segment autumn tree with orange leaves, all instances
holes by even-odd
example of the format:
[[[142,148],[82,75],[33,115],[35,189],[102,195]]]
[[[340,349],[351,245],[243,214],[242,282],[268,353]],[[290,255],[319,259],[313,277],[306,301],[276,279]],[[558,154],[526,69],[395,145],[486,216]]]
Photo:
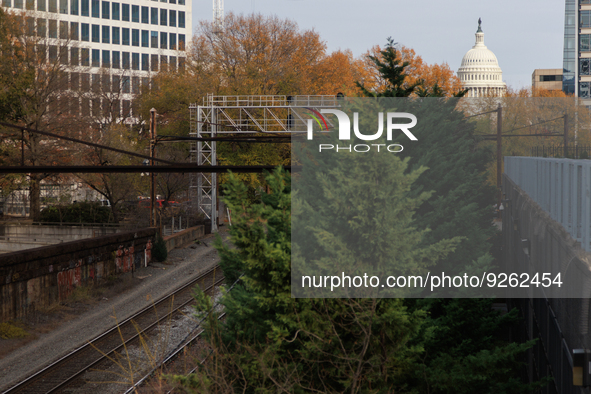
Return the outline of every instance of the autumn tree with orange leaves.
[[[404,80],[400,88],[409,89],[411,95],[417,95],[419,94],[428,95],[432,93],[435,86],[439,89],[444,96],[451,96],[463,90],[460,80],[451,69],[447,63],[435,64],[428,64],[412,49],[391,41],[388,45],[394,50],[399,61],[400,65],[405,64],[404,69]],[[376,61],[384,61],[383,54],[384,48],[377,45],[366,52],[362,58],[363,66],[360,82],[368,91],[379,94],[385,91],[388,85],[388,81],[384,79],[378,68]]]

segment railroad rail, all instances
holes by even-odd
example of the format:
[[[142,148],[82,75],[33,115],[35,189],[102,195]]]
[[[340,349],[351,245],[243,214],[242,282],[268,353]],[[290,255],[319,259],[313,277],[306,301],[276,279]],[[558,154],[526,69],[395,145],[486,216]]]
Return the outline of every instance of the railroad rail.
[[[217,264],[171,294],[164,297],[113,327],[97,337],[4,392],[4,394],[29,393],[41,393],[45,394],[62,392],[67,388],[69,392],[86,384],[85,373],[91,370],[99,370],[106,371],[113,363],[118,351],[128,347],[139,340],[140,335],[145,335],[151,330],[158,328],[161,323],[170,321],[172,315],[182,313],[181,310],[194,301],[192,294],[193,286],[198,285],[206,292],[223,282],[224,278]]]

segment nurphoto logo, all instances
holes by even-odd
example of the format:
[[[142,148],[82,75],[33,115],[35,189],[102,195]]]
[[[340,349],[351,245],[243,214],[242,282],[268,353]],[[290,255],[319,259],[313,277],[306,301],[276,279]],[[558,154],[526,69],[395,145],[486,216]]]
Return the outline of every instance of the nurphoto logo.
[[[386,116],[386,139],[391,142],[394,130],[400,130],[412,141],[419,140],[408,130],[417,125],[417,117],[410,113],[400,112],[388,112]],[[319,144],[319,151],[328,150],[356,152],[368,152],[373,149],[387,151],[393,153],[402,152],[403,146],[399,144],[364,144],[346,145],[342,146],[331,144]],[[351,140],[351,122],[349,117],[345,112],[334,109],[321,109],[320,114],[331,114],[336,115],[338,122],[338,126],[339,140],[344,141]],[[382,136],[384,129],[384,112],[378,112],[378,129],[376,133],[372,134],[362,134],[359,129],[359,116],[358,112],[353,112],[353,132],[356,137],[364,141],[373,141],[378,139]],[[310,118],[307,122],[307,140],[313,140],[313,122]],[[410,119],[411,123],[394,123],[394,120],[400,118]],[[321,118],[323,123],[326,124],[324,117],[315,111]]]

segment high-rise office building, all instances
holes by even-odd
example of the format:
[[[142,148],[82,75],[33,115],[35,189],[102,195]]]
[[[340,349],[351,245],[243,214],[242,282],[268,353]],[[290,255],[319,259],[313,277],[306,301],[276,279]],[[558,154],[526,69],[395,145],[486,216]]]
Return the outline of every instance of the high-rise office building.
[[[565,0],[565,7],[564,48],[563,53],[563,73],[562,90],[568,94],[572,94],[585,100],[585,105],[591,105],[591,0]]]
[[[191,0],[118,0],[114,1],[96,0],[0,0],[4,9],[24,13],[27,33],[44,40],[50,60],[59,51],[59,60],[67,72],[68,91],[91,90],[92,86],[101,86],[101,93],[119,93],[115,107],[123,120],[130,118],[130,101],[139,90],[142,83],[146,84],[155,72],[183,68],[185,60],[185,46],[192,33]],[[105,96],[88,94],[77,98],[69,110],[73,113],[98,112],[105,106]]]

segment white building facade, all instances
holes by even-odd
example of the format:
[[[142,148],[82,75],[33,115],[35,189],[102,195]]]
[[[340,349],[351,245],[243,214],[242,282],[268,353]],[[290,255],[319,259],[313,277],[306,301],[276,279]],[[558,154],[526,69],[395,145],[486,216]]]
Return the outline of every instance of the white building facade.
[[[119,93],[119,110],[122,120],[129,116],[130,101],[141,85],[149,83],[150,76],[159,71],[183,68],[185,61],[185,45],[190,39],[192,29],[191,0],[120,0],[115,1],[93,0],[0,0],[5,10],[25,13],[28,33],[45,40],[48,45],[48,55],[51,60],[60,49],[59,59],[68,71],[68,86],[71,91],[84,91],[97,84],[110,93]],[[71,111],[73,115],[99,110],[102,98],[82,95],[72,106]]]
[[[464,56],[457,74],[460,79],[464,89],[468,89],[467,97],[500,97],[504,95],[506,91],[506,85],[502,79],[502,72],[495,54],[484,45],[484,34],[481,28],[481,20],[479,19],[478,29],[475,35],[476,39],[475,44]]]

